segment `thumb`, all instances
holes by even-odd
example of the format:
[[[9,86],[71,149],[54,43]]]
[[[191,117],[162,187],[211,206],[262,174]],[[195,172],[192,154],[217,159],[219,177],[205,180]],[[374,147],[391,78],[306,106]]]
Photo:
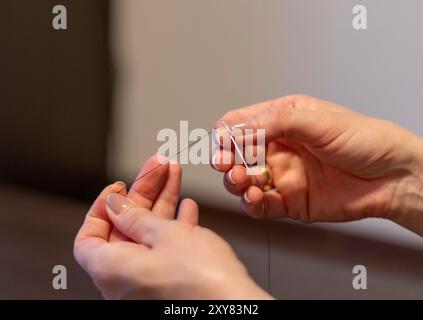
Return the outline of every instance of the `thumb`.
[[[138,243],[141,243],[151,247],[155,244],[158,232],[166,221],[164,219],[160,218],[147,209],[141,207],[137,207],[131,200],[119,194],[113,193],[108,196],[106,202],[106,210],[110,220],[119,231],[127,237]]]
[[[324,144],[340,135],[347,129],[352,117],[355,113],[341,106],[325,101],[305,96],[288,96],[282,98],[235,110],[229,112],[216,122],[215,127],[222,127],[221,123],[226,123],[231,128],[260,129],[265,129],[265,134],[266,144],[280,138],[291,139],[314,145],[319,144]]]

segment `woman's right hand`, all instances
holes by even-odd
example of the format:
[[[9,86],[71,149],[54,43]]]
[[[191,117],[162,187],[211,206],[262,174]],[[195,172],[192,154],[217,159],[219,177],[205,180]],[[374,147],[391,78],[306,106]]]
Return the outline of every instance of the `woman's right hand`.
[[[420,138],[405,129],[387,121],[368,117],[333,103],[306,96],[289,96],[248,107],[230,111],[217,121],[215,126],[223,135],[222,121],[231,126],[243,123],[246,127],[266,129],[266,161],[272,177],[274,190],[265,192],[260,188],[254,185],[256,181],[263,181],[262,177],[253,178],[247,175],[244,167],[240,165],[219,164],[216,160],[223,157],[222,152],[218,150],[213,159],[215,168],[225,172],[224,184],[229,192],[242,197],[241,204],[245,212],[255,217],[289,217],[307,222],[322,221],[347,221],[361,219],[367,217],[381,217],[390,219],[418,233],[423,236],[423,143]]]

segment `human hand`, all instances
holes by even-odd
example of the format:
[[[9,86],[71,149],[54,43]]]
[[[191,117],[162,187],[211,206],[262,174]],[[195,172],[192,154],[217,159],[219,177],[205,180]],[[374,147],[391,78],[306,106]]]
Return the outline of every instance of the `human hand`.
[[[266,130],[266,161],[272,177],[274,190],[266,192],[253,184],[262,184],[264,178],[260,176],[252,177],[247,175],[244,166],[229,164],[220,164],[224,151],[217,151],[213,158],[214,168],[225,172],[224,183],[228,191],[236,195],[243,195],[241,202],[243,209],[253,217],[289,217],[307,222],[320,221],[347,221],[361,219],[367,217],[381,217],[391,219],[423,235],[423,144],[420,138],[405,129],[387,121],[368,117],[332,103],[305,96],[288,96],[282,98],[229,112],[216,122],[215,128],[222,127],[222,120],[230,126],[242,123],[249,128],[262,128]],[[223,136],[226,130],[220,128],[220,132]]]
[[[251,280],[244,267],[224,240],[210,230],[198,226],[198,207],[194,201],[187,199],[182,201],[175,221],[175,215],[181,175],[180,166],[175,164],[165,164],[134,184],[127,196],[115,193],[123,190],[122,183],[115,183],[104,189],[92,206],[75,240],[74,251],[75,258],[89,274],[105,297],[112,299],[225,299],[266,298],[270,297]],[[140,174],[147,171],[157,164],[157,160],[151,158]]]

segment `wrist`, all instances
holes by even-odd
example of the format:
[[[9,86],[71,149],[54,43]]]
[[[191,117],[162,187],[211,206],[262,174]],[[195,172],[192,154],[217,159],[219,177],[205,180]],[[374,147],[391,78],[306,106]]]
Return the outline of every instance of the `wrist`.
[[[269,300],[274,299],[271,295],[254,282],[254,281],[248,274],[243,277],[232,278],[231,281],[226,281],[224,286],[220,287],[222,288],[220,295],[221,299],[228,300]]]
[[[413,151],[413,156],[407,176],[401,178],[397,185],[395,194],[396,202],[394,206],[393,211],[389,218],[393,221],[410,230],[422,236],[423,236],[423,139],[417,136],[416,135],[412,145]]]
[[[249,275],[244,266],[240,262],[241,267],[231,271],[226,270],[222,270],[222,272],[214,272],[211,276],[210,274],[199,283],[196,287],[201,288],[203,298],[212,300],[216,299],[221,300],[263,300],[274,299],[271,295],[261,288]]]

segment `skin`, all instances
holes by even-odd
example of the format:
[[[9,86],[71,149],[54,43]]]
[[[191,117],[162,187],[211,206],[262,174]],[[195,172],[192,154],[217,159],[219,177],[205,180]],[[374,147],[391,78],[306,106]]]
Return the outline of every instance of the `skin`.
[[[266,128],[266,160],[272,176],[274,190],[264,192],[260,186],[263,182],[263,176],[247,176],[244,166],[229,164],[213,164],[214,168],[225,173],[224,184],[228,191],[241,197],[241,205],[245,212],[255,218],[271,217],[278,218],[287,217],[307,222],[325,221],[330,222],[349,221],[372,217],[387,218],[423,236],[423,144],[422,139],[407,130],[390,122],[365,116],[336,104],[311,97],[295,95],[286,97],[231,111],[216,122],[216,128],[220,128],[222,121],[232,126],[242,122],[246,128]],[[223,150],[216,153],[213,158],[223,160]]]
[[[212,158],[214,168],[225,173],[224,184],[228,191],[241,197],[241,205],[246,213],[256,218],[273,217],[289,217],[307,222],[322,221],[349,221],[372,217],[389,219],[423,236],[423,142],[418,136],[390,122],[365,116],[329,102],[305,96],[290,96],[231,111],[216,122],[216,128],[220,128],[223,121],[231,126],[242,123],[247,128],[266,128],[266,160],[272,176],[274,190],[263,192],[264,176],[249,177],[242,166],[231,163],[220,165],[216,159],[223,159],[223,153],[230,153],[228,159],[234,159],[233,150],[218,151]],[[75,240],[74,249],[75,258],[88,273],[104,296],[111,299],[267,299],[271,297],[250,278],[245,268],[225,241],[215,233],[198,225],[198,205],[191,199],[183,199],[177,213],[177,209],[182,169],[176,164],[166,164],[134,183],[128,193],[123,183],[115,183],[105,188],[92,205]],[[147,162],[140,175],[155,167],[160,159],[153,157]],[[221,136],[228,132],[220,130]]]
[[[181,178],[181,167],[177,164],[165,164],[135,183],[127,193],[122,183],[115,183],[105,188],[96,199],[88,213],[74,243],[74,255],[79,264],[85,269],[105,298],[112,299],[267,299],[271,297],[258,286],[249,276],[245,268],[225,241],[212,231],[198,225],[198,206],[193,200],[183,199],[177,213],[176,208],[178,201]],[[152,157],[146,164],[140,174],[147,172],[158,164],[158,158]]]

